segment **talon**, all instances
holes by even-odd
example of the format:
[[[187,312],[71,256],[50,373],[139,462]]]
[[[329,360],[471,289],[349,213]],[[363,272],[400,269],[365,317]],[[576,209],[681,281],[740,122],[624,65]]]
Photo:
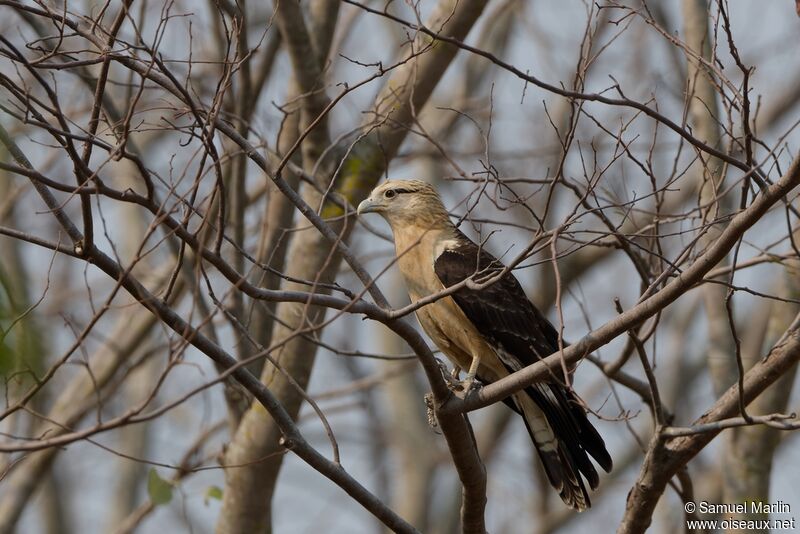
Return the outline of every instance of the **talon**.
[[[454,366],[450,373],[451,378],[455,379],[453,380],[458,380],[461,369],[459,366]]]
[[[458,379],[458,375],[460,371],[460,367],[456,367],[452,370],[448,370],[447,365],[441,360],[437,358],[437,362],[439,366],[443,377],[445,381],[448,388],[454,391],[460,391],[462,387],[462,383]]]
[[[473,389],[478,389],[481,385],[480,381],[476,379],[475,375],[470,375],[468,374],[463,381],[459,382],[460,387],[463,391],[467,393]]]
[[[464,390],[464,386],[462,382],[456,380],[448,379],[446,384],[448,388],[449,389],[454,392],[460,392]]]
[[[461,383],[461,385],[464,391],[468,391],[471,390],[474,384],[475,378],[474,376],[470,377],[471,376],[467,376]]]

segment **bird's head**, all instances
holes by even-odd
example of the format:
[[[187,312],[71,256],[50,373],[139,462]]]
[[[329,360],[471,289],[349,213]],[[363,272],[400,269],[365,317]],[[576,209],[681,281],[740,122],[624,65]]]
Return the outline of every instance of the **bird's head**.
[[[394,230],[401,225],[431,226],[442,225],[450,225],[449,216],[436,189],[428,183],[418,180],[390,180],[379,185],[370,193],[369,197],[360,203],[357,209],[357,214],[377,213],[383,216]]]

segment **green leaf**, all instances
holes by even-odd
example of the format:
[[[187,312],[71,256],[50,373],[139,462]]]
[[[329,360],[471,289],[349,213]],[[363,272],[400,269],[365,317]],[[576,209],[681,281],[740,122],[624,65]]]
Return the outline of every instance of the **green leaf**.
[[[147,486],[148,494],[152,502],[156,505],[168,504],[172,498],[172,484],[168,481],[160,477],[155,468],[151,467],[148,477],[148,482]]]
[[[210,499],[222,500],[223,496],[223,490],[218,486],[211,486],[207,488],[204,499],[204,502],[207,506]]]

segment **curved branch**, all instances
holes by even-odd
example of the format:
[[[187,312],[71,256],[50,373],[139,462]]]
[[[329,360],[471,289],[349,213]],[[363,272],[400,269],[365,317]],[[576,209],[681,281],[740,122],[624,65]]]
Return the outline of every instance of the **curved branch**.
[[[762,195],[758,196],[748,208],[736,215],[714,243],[686,269],[662,289],[601,327],[587,334],[577,342],[564,349],[562,353],[555,353],[540,361],[470,394],[464,399],[452,398],[450,404],[443,409],[448,412],[464,412],[474,410],[499,401],[519,390],[560,370],[562,359],[569,365],[575,364],[589,353],[608,343],[616,337],[656,314],[683,295],[686,291],[703,280],[704,276],[734,247],[741,236],[751,227],[776,203],[780,201],[800,183],[800,156],[798,156],[784,175],[774,184],[768,187]]]

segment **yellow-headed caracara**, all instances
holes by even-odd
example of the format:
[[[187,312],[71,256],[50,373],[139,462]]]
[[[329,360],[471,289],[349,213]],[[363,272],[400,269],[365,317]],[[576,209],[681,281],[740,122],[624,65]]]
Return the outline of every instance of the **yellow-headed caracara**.
[[[452,294],[420,308],[415,312],[423,329],[457,368],[469,370],[465,381],[468,387],[476,377],[486,385],[558,351],[558,334],[553,326],[528,299],[516,278],[510,272],[482,289],[471,289],[465,285]],[[475,276],[482,281],[503,270],[502,263],[459,231],[451,221],[436,190],[425,182],[414,180],[392,180],[379,185],[358,207],[358,214],[378,213],[386,219],[393,231],[399,268],[406,282],[411,301],[415,302]],[[613,465],[602,438],[588,420],[573,391],[555,379],[535,383],[506,400],[507,404],[522,416],[540,457],[549,481],[567,505],[581,511],[591,506],[582,475],[593,489],[597,487],[599,478],[589,455],[608,473]]]

